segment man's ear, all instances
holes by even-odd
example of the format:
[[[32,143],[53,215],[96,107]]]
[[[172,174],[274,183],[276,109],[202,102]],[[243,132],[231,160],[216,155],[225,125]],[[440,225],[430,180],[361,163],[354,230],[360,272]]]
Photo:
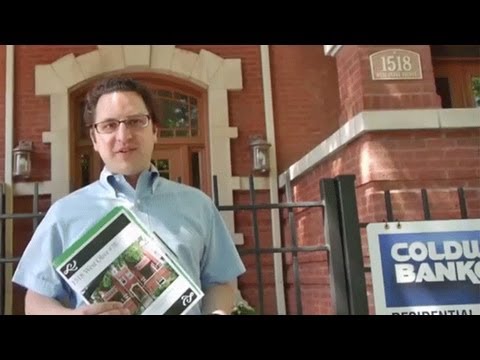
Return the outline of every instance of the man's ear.
[[[157,143],[158,141],[158,127],[154,125],[153,127],[154,143]]]
[[[99,151],[97,149],[96,136],[95,132],[92,126],[89,131],[90,138],[91,140],[95,151]]]

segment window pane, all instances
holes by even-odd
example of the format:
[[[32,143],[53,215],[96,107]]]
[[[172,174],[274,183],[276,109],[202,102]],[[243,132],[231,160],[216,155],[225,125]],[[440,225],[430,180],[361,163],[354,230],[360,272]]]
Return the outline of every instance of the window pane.
[[[174,132],[171,130],[161,130],[160,133],[160,137],[172,137],[174,136]]]
[[[183,103],[188,104],[188,97],[186,95],[176,92],[174,94],[174,98],[179,100],[179,101]]]
[[[161,126],[160,137],[183,137],[198,136],[198,109],[197,105],[198,101],[196,98],[177,92],[171,93],[173,97],[164,96],[159,99],[161,112]],[[158,90],[157,93],[167,95],[167,91]],[[176,129],[176,131],[169,132],[168,129]]]
[[[190,112],[191,128],[194,129],[198,129],[198,109],[196,105],[192,105],[190,108]]]
[[[155,91],[156,94],[161,97],[172,98],[172,92],[168,90],[160,89],[162,90],[159,90]]]
[[[471,78],[472,84],[472,90],[474,101],[474,106],[476,107],[480,107],[480,78],[479,76],[475,76]]]
[[[177,137],[187,137],[189,134],[188,130],[183,130],[183,129],[181,130],[176,130],[175,134],[176,134]]]
[[[163,177],[167,179],[170,179],[169,164],[169,160],[167,159],[159,159],[155,161],[154,162],[156,167],[159,172],[161,177]]]

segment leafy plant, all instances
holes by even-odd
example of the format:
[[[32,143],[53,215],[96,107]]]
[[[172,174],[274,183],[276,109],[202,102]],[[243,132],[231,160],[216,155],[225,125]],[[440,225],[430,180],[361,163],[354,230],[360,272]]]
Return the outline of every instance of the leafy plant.
[[[233,309],[231,315],[256,315],[256,313],[255,309],[246,303],[244,302],[239,302]]]

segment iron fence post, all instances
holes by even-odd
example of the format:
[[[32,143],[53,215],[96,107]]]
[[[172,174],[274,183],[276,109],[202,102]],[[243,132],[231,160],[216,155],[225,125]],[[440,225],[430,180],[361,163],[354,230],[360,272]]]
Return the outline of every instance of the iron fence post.
[[[345,262],[345,267],[348,299],[349,301],[350,314],[355,315],[368,315],[368,300],[367,296],[360,230],[355,189],[355,175],[344,175],[336,177],[336,183],[338,194],[342,240]]]
[[[349,308],[347,287],[345,273],[345,267],[343,249],[340,227],[340,223],[338,201],[335,184],[333,179],[322,179],[320,182],[321,197],[324,203],[324,225],[325,241],[329,248],[329,252],[328,256],[330,271],[330,286],[332,298],[332,305],[337,315],[347,315],[350,313]]]

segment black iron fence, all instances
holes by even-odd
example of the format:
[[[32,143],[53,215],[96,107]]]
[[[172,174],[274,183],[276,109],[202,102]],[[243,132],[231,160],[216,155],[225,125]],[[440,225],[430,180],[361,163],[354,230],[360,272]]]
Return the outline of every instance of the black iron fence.
[[[327,254],[330,283],[330,292],[334,314],[368,314],[368,304],[365,275],[370,269],[364,266],[360,229],[365,228],[369,223],[359,223],[354,181],[355,175],[344,175],[329,179],[321,179],[319,187],[321,201],[294,202],[290,180],[287,176],[285,190],[285,202],[275,204],[258,202],[253,175],[249,179],[249,204],[221,205],[218,193],[218,185],[216,176],[213,177],[214,201],[219,211],[247,212],[251,214],[253,246],[249,247],[242,246],[239,251],[242,256],[254,256],[258,298],[257,312],[263,315],[265,303],[263,268],[261,258],[266,254],[290,254],[292,261],[294,294],[296,314],[303,314],[299,254],[305,253],[320,252]],[[0,186],[0,314],[4,313],[4,301],[7,282],[5,270],[7,265],[18,263],[19,257],[6,256],[6,221],[14,221],[18,219],[31,219],[34,230],[45,213],[39,212],[39,197],[38,184],[34,185],[32,213],[6,213],[4,187],[1,183]],[[260,236],[258,214],[260,210],[282,209],[287,212],[288,229],[291,246],[271,247],[262,246]],[[323,236],[319,232],[317,245],[299,246],[295,209],[321,208],[318,221],[323,223]],[[384,194],[386,214],[385,222],[402,221],[394,216],[391,198],[391,192],[387,190]],[[464,188],[458,188],[459,209],[462,220],[468,218]],[[420,189],[425,220],[432,220],[427,190]],[[324,236],[325,242],[320,242]]]
[[[386,216],[384,220],[387,227],[389,222],[396,222],[401,223],[405,219],[399,219],[394,213],[394,209],[392,205],[392,198],[390,190],[384,190],[384,200],[385,206]],[[462,187],[458,187],[456,190],[458,201],[460,216],[461,219],[469,219],[467,204],[466,203],[465,189]],[[423,215],[423,219],[427,221],[432,219],[430,207],[431,207],[428,192],[428,190],[424,188],[420,189],[420,193]],[[360,228],[366,228],[370,223],[366,222],[359,223]],[[365,272],[370,272],[372,268],[368,267],[365,267]]]
[[[264,314],[264,282],[261,258],[263,254],[288,253],[292,254],[293,280],[296,308],[296,314],[303,314],[298,254],[312,252],[327,252],[328,256],[331,298],[335,314],[368,314],[368,307],[359,228],[354,183],[355,176],[346,175],[330,179],[324,179],[320,181],[321,201],[299,202],[292,202],[293,197],[290,180],[287,176],[285,192],[286,202],[274,204],[257,202],[253,176],[249,177],[250,204],[220,205],[217,181],[215,175],[213,181],[214,201],[219,211],[232,211],[236,212],[249,211],[251,215],[253,234],[253,248],[242,247],[239,251],[242,256],[254,256],[258,288],[258,314]],[[259,227],[257,213],[263,209],[287,209],[290,234],[291,246],[273,247],[260,247]],[[323,221],[325,244],[320,243],[322,236],[318,233],[318,244],[313,246],[298,246],[298,240],[294,210],[303,208],[323,208],[323,219],[319,217],[318,222]]]
[[[369,314],[365,275],[372,270],[364,264],[364,255],[362,251],[361,229],[367,227],[368,223],[360,223],[359,219],[355,189],[355,175],[343,175],[330,179],[321,179],[320,184],[321,201],[303,202],[292,202],[292,189],[290,180],[287,175],[285,190],[286,202],[275,204],[257,202],[253,176],[249,180],[249,188],[250,204],[224,206],[219,204],[217,182],[214,176],[214,200],[219,211],[232,211],[236,212],[249,211],[251,215],[253,234],[253,247],[242,247],[239,251],[242,256],[254,256],[258,288],[258,312],[263,315],[264,309],[264,286],[263,271],[261,259],[262,255],[274,253],[291,253],[292,257],[293,277],[293,283],[295,296],[296,314],[303,314],[301,294],[301,287],[298,256],[300,253],[315,252],[326,252],[328,256],[328,268],[330,279],[330,293],[335,314],[365,315]],[[262,247],[259,235],[257,213],[260,209],[287,209],[289,234],[292,246],[272,247]],[[318,207],[322,209],[323,216],[317,220],[323,222],[325,244],[321,243],[322,234],[318,234],[318,244],[313,246],[298,246],[297,227],[295,221],[295,209]],[[405,220],[394,216],[390,190],[385,190],[384,197],[386,213],[385,222],[400,222]],[[423,210],[424,220],[432,220],[428,191],[420,188],[420,193]],[[457,188],[460,217],[465,220],[468,216],[464,187]]]
[[[39,211],[39,184],[34,182],[33,194],[32,213],[6,213],[6,206],[5,185],[0,183],[0,315],[3,315],[5,311],[5,299],[7,284],[10,280],[6,278],[6,266],[9,264],[15,264],[19,261],[20,257],[8,256],[7,258],[7,245],[6,240],[7,230],[6,221],[13,221],[19,219],[31,219],[32,221],[33,230],[35,230],[39,222],[44,215],[45,214]]]

